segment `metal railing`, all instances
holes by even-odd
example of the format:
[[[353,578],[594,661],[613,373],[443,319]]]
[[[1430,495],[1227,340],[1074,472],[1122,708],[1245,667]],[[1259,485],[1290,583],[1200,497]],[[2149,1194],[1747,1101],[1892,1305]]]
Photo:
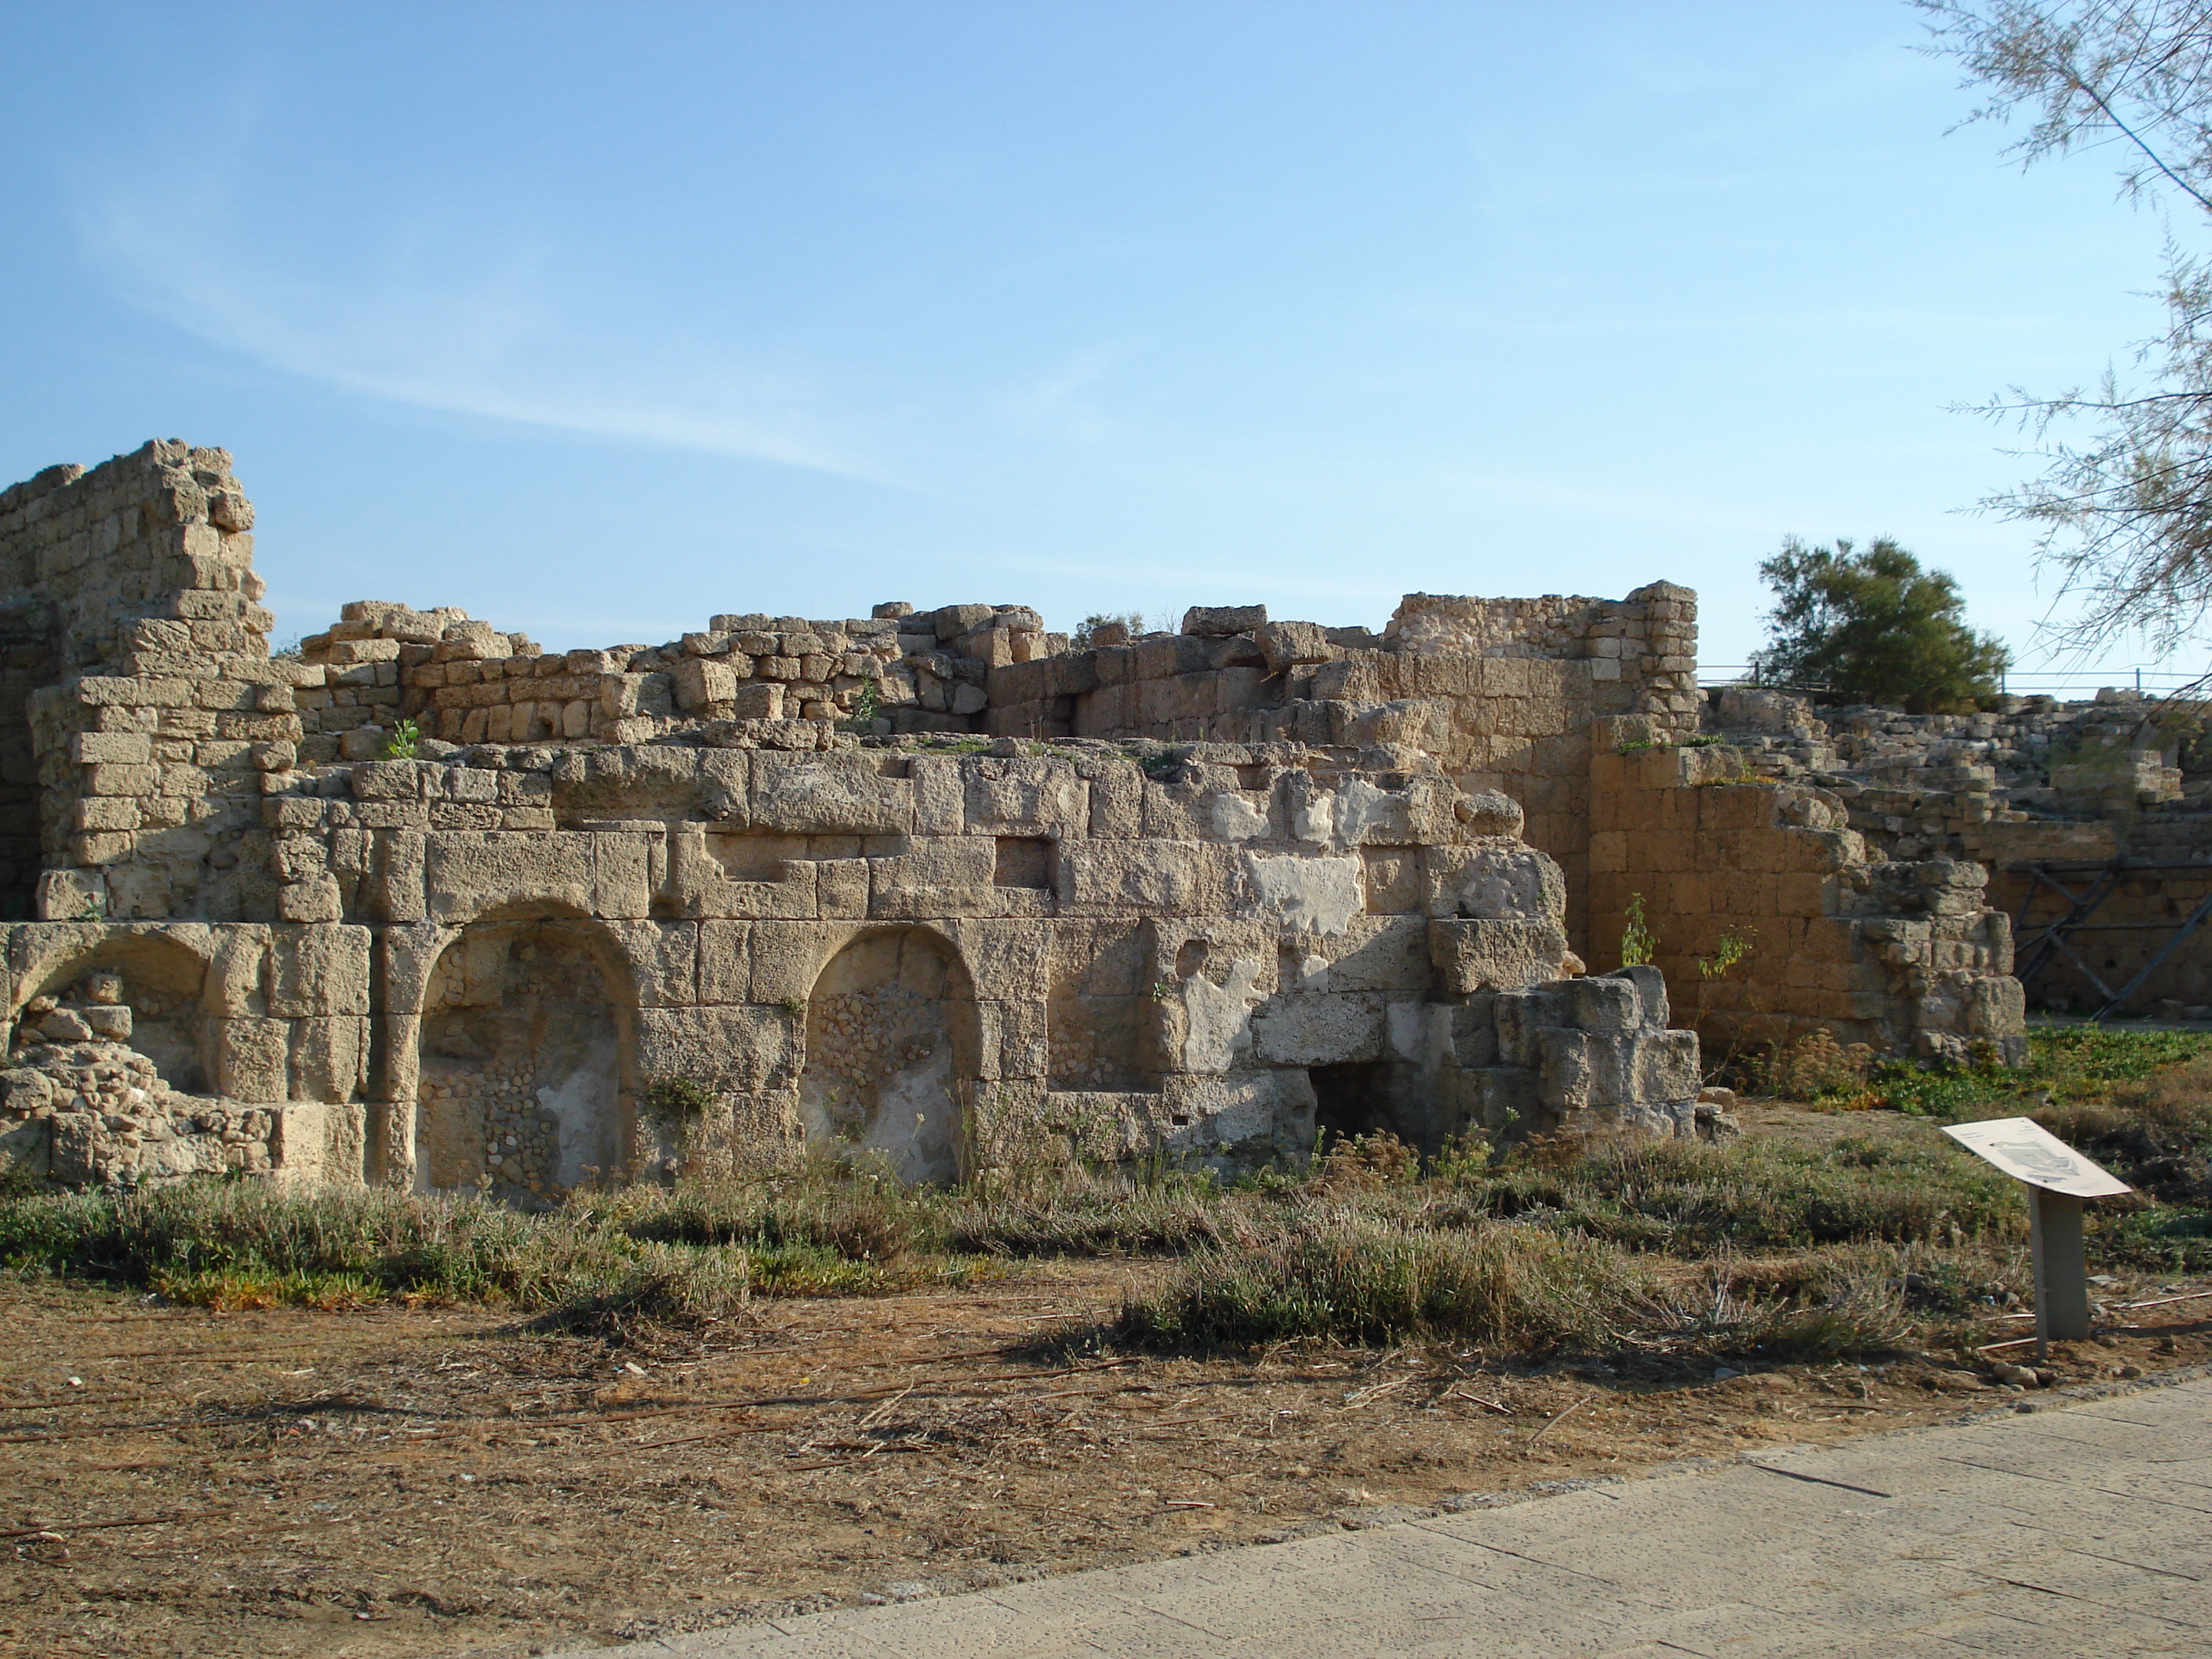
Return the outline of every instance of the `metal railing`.
[[[2063,701],[2086,701],[2094,698],[2098,690],[2110,688],[2131,690],[2152,697],[2204,687],[2207,696],[2212,698],[2212,685],[2206,684],[2207,675],[2130,665],[2118,668],[2007,674],[1999,678],[2002,692],[2020,696],[2050,696]],[[1699,665],[1699,685],[1705,690],[1729,685],[1756,685],[1749,665]],[[1776,690],[1805,690],[1809,688],[1776,686]]]

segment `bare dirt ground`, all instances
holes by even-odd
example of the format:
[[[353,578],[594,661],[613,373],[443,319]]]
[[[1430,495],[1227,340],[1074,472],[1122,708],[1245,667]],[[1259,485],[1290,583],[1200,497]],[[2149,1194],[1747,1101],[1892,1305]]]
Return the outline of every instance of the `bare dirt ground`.
[[[759,1303],[750,1322],[705,1336],[618,1342],[538,1334],[483,1310],[267,1311],[212,1316],[105,1292],[42,1285],[0,1289],[13,1363],[0,1391],[0,1652],[124,1656],[524,1655],[858,1601],[943,1591],[1389,1518],[1389,1509],[1630,1475],[1671,1462],[1939,1420],[2007,1400],[1942,1358],[1785,1368],[1717,1379],[1711,1364],[1527,1365],[1470,1348],[1376,1352],[1290,1348],[1235,1359],[1071,1359],[1042,1339],[1098,1322],[1164,1263],[1063,1263],[1034,1267],[983,1288],[866,1299]],[[2203,1287],[2149,1280],[2100,1287],[2122,1330],[2056,1358],[2074,1382],[2212,1360],[2212,1299],[2164,1301]],[[1881,1133],[1882,1113],[1774,1128],[1776,1133]]]

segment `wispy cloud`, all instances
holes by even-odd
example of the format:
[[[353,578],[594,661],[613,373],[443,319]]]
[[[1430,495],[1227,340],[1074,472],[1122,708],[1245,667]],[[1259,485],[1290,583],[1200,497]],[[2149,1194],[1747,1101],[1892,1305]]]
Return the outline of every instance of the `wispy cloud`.
[[[728,354],[665,328],[628,327],[555,295],[554,260],[524,238],[491,252],[482,235],[442,239],[430,225],[388,234],[378,258],[336,276],[285,271],[277,255],[246,252],[235,204],[213,186],[183,210],[173,197],[147,202],[122,189],[96,194],[78,217],[88,255],[130,303],[211,344],[273,369],[423,409],[798,467],[888,483],[897,482],[823,413],[817,388],[727,362]]]
[[[1002,411],[1020,425],[1092,442],[1115,434],[1121,424],[1105,409],[1097,396],[1116,368],[1135,349],[1130,342],[1102,343],[1077,351],[1060,363],[1011,390],[1001,401]]]

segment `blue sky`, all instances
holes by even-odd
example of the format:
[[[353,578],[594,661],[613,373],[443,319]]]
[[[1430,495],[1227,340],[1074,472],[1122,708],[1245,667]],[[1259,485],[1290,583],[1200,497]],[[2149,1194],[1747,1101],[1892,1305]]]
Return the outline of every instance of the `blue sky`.
[[[875,600],[1029,602],[1062,628],[1088,612],[1264,600],[1274,614],[1380,626],[1402,592],[1618,593],[1662,576],[1700,589],[1707,661],[1740,663],[1759,639],[1757,563],[1784,536],[1893,535],[1963,581],[1973,616],[2038,665],[2033,627],[2051,605],[2022,527],[1958,510],[2023,476],[2014,436],[1951,405],[2090,380],[2154,327],[2161,218],[2117,202],[2106,157],[2018,168],[1996,128],[1952,129],[1973,101],[1896,0],[1792,4],[1018,3],[226,4],[15,3],[0,112],[0,478],[169,436],[228,446],[259,510],[258,556],[284,634],[324,626],[351,597],[454,604],[556,647],[668,639],[720,611],[862,615]]]

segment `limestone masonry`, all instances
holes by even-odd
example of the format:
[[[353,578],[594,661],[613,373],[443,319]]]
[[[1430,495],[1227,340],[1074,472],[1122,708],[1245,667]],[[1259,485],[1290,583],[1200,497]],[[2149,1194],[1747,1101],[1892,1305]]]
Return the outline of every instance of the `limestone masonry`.
[[[1984,871],[1958,838],[1890,832],[1896,857],[1870,856],[1860,811],[1804,776],[1826,733],[1799,709],[1759,705],[1751,750],[1702,738],[1693,593],[1658,582],[1618,600],[1408,596],[1382,633],[1269,618],[1260,606],[1192,610],[1178,635],[1097,635],[1079,650],[1024,606],[886,605],[856,620],[722,613],[673,642],[553,653],[460,611],[363,600],[290,655],[270,657],[248,502],[223,452],[166,441],[88,470],[58,466],[0,495],[0,857],[13,1064],[0,1073],[0,1142],[22,1176],[66,1184],[143,1182],[222,1169],[550,1201],[577,1185],[705,1167],[750,1143],[814,1142],[873,1153],[907,1181],[949,1180],[1018,1160],[1169,1158],[1231,1170],[1306,1155],[1321,1133],[1389,1130],[1409,1140],[1624,1123],[1674,1134],[1713,1133],[1695,1030],[1729,1043],[1785,1042],[1816,1030],[1921,1058],[2016,1057],[2023,1014],[2006,915],[1984,904]],[[1632,898],[1659,937],[1658,965],[1588,973],[1616,962]],[[1754,941],[1737,969],[1704,978],[1694,962],[1732,927]]]

